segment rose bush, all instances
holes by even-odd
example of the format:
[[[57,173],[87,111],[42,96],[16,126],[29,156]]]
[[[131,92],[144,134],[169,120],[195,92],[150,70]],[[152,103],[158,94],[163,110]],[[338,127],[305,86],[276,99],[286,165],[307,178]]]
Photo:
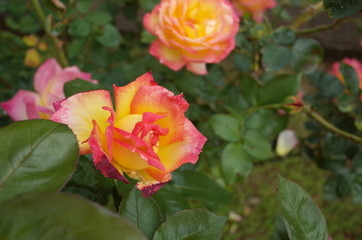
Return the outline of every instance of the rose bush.
[[[101,90],[79,93],[55,104],[56,111],[50,120],[67,124],[73,131],[77,137],[80,147],[80,154],[92,153],[95,166],[107,177],[117,179],[129,183],[123,175],[125,172],[129,177],[139,181],[137,186],[142,192],[144,196],[149,196],[171,179],[171,172],[186,162],[196,163],[206,139],[184,115],[189,105],[181,95],[174,96],[172,92],[156,84],[151,74],[147,73],[137,79],[133,82],[123,87],[114,86],[116,107],[114,111],[109,91]]]
[[[53,102],[66,98],[63,91],[64,84],[69,81],[77,79],[77,78],[94,83],[98,82],[91,79],[91,75],[89,73],[81,72],[78,67],[74,66],[62,69],[61,67],[55,59],[47,59],[38,69],[34,77],[34,86],[35,92],[20,89],[15,95],[14,97],[7,101],[0,103],[0,105],[8,114],[13,120],[17,121],[31,119],[36,119],[40,118],[44,119],[48,119],[54,111]]]
[[[235,36],[238,30],[239,24],[239,20],[228,1],[224,0],[177,0],[173,1],[169,0],[162,0],[152,11],[144,16],[143,23],[145,27],[151,34],[155,35],[158,39],[153,42],[149,50],[150,54],[157,58],[163,64],[176,71],[186,65],[187,69],[197,74],[207,74],[206,63],[217,63],[224,59],[231,51],[235,46]]]
[[[276,6],[277,4],[275,0],[252,0],[254,1],[246,0],[232,0],[232,4],[238,14],[241,16],[245,14],[250,14],[251,16],[256,22],[261,23],[263,19],[263,15],[265,10],[270,9]]]

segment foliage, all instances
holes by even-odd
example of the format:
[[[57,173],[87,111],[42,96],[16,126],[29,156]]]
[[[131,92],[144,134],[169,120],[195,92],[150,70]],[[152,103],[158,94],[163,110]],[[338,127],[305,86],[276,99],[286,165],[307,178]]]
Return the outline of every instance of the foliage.
[[[174,67],[168,58],[174,49],[162,53],[161,57],[150,49],[161,40],[163,45],[156,48],[161,53],[170,33],[158,24],[157,35],[149,22],[145,23],[143,17],[148,13],[156,14],[156,5],[168,1],[122,0],[99,1],[83,0],[30,0],[25,4],[19,0],[7,0],[0,3],[1,30],[0,35],[0,103],[0,163],[0,239],[45,239],[58,237],[60,232],[68,234],[61,239],[103,239],[110,238],[147,239],[233,239],[246,236],[255,228],[244,229],[242,219],[251,214],[240,185],[247,184],[252,196],[253,186],[265,185],[278,180],[277,172],[290,179],[300,168],[283,169],[274,163],[290,161],[276,152],[278,137],[284,129],[293,130],[299,139],[299,145],[284,154],[310,160],[325,173],[322,179],[314,182],[315,174],[305,174],[305,180],[323,193],[320,199],[310,195],[295,183],[279,176],[279,187],[266,190],[264,201],[278,202],[279,208],[271,205],[272,219],[265,220],[265,226],[275,228],[274,239],[334,239],[333,218],[324,218],[325,204],[340,204],[348,199],[358,208],[362,202],[362,115],[361,94],[362,68],[345,59],[357,56],[347,56],[341,61],[332,65],[325,58],[330,52],[310,34],[333,29],[344,22],[361,21],[358,13],[362,8],[360,1],[323,0],[305,1],[297,0],[272,2],[260,13],[254,8],[242,8],[237,22],[233,12],[232,25],[223,38],[214,35],[206,41],[187,41],[178,54],[183,57],[181,67]],[[123,182],[105,177],[108,170],[99,171],[96,154],[79,152],[76,130],[51,120],[37,119],[13,122],[4,103],[10,99],[21,89],[34,92],[35,74],[50,57],[56,59],[62,67],[76,66],[84,73],[90,73],[92,78],[77,76],[62,83],[62,95],[53,101],[55,93],[52,84],[44,88],[41,95],[51,109],[54,101],[80,93],[97,90],[112,91],[112,86],[126,86],[144,73],[151,72],[158,85],[182,96],[190,104],[186,116],[208,140],[196,164],[179,164],[171,174],[170,181],[150,197],[145,198],[137,188],[133,173],[144,170],[133,167]],[[262,183],[248,181],[250,175],[264,167],[274,176]],[[307,28],[311,18],[326,15],[331,17],[329,24]],[[206,35],[213,25],[209,22],[197,32]],[[174,31],[178,27],[196,26],[194,22],[172,25]],[[219,44],[226,48],[220,51],[214,43],[217,39],[228,39]],[[190,35],[186,35],[173,40],[173,48]],[[199,49],[206,46],[213,49],[213,55]],[[34,99],[37,110],[42,109],[43,102]],[[203,56],[202,67],[193,64]],[[240,5],[243,1],[233,0],[233,6]],[[228,2],[221,11],[230,11]],[[178,156],[179,152],[174,150],[169,156]],[[244,236],[241,232],[234,236],[236,230],[248,232]],[[63,102],[55,102],[55,111]],[[290,9],[301,9],[296,13],[291,13]],[[184,49],[192,49],[193,57]],[[88,119],[92,126],[97,119]],[[216,19],[223,21],[224,13]],[[28,103],[26,113],[32,111]],[[193,6],[193,13],[199,9]]]

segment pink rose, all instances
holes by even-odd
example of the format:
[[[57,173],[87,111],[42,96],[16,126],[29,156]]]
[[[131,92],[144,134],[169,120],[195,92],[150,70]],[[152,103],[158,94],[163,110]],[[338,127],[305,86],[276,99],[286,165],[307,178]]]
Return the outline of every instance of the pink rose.
[[[149,50],[150,54],[156,57],[163,64],[176,71],[186,65],[187,69],[197,74],[207,74],[206,63],[217,63],[224,59],[235,47],[235,36],[239,27],[239,20],[228,1],[224,0],[162,0],[159,4],[155,6],[151,13],[146,14],[143,19],[144,27],[152,34],[159,38],[153,42]]]
[[[62,69],[55,59],[47,59],[39,68],[35,74],[34,79],[34,86],[35,92],[20,89],[15,95],[14,97],[7,101],[0,103],[0,105],[14,121],[17,121],[31,119],[48,119],[54,111],[53,102],[66,98],[63,91],[64,84],[69,81],[77,79],[77,78],[94,83],[98,82],[91,79],[91,75],[89,73],[81,72],[77,66],[73,66]]]

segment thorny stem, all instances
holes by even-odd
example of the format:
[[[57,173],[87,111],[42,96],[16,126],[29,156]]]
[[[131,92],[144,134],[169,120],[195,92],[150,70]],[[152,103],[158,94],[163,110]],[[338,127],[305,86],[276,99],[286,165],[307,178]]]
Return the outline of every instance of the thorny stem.
[[[310,106],[305,106],[303,109],[303,111],[307,113],[310,117],[317,121],[318,123],[322,125],[330,131],[338,135],[354,142],[358,144],[362,145],[362,138],[360,137],[344,131],[336,127],[323,118],[320,114],[313,110],[312,110]]]
[[[300,15],[290,27],[294,30],[296,30],[304,23],[308,21],[323,10],[323,3],[322,1],[318,3],[313,5],[307,9],[304,13]]]
[[[341,23],[347,19],[348,18],[343,18],[339,19],[330,24],[321,25],[316,27],[306,29],[298,30],[295,32],[298,34],[310,34],[312,33],[324,31],[335,28]]]
[[[56,37],[52,35],[47,31],[46,26],[46,17],[39,2],[39,0],[31,0],[32,6],[33,6],[38,17],[45,30],[45,31],[51,39],[53,44],[56,51],[57,57],[63,67],[65,67],[69,65],[65,54],[62,46],[62,42]]]

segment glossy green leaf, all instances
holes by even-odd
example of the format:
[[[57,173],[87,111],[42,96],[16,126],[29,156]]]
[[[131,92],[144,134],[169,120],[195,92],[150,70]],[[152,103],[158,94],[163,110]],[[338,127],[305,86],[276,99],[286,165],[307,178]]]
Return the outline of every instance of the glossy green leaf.
[[[153,195],[153,198],[156,200],[159,207],[162,213],[163,220],[164,219],[165,219],[177,212],[183,210],[191,208],[186,198],[178,191],[172,186],[168,184],[164,186]]]
[[[337,18],[341,18],[350,16],[356,13],[361,10],[362,10],[362,2],[359,0],[323,0],[323,4],[325,9],[331,17]]]
[[[340,81],[334,76],[330,74],[323,72],[316,71],[308,76],[313,86],[316,87],[319,92],[322,96],[331,98],[333,97],[337,97],[343,94],[343,90],[344,88]]]
[[[16,198],[9,201],[0,206],[0,236],[5,239],[27,240],[31,239],[42,240],[47,240],[51,239],[56,240],[74,240],[85,239],[89,240],[112,239],[143,240],[148,239],[128,222],[107,209],[84,199],[69,194],[59,193],[30,193]]]
[[[107,24],[102,27],[102,32],[100,35],[96,36],[96,40],[102,45],[108,47],[114,47],[118,45],[123,42],[122,36],[116,27],[110,24]]]
[[[240,143],[229,143],[224,149],[222,153],[221,162],[221,170],[224,178],[226,182],[230,184],[235,180],[236,174],[238,174],[243,177],[246,177],[252,169],[252,165],[250,157],[247,152]]]
[[[261,50],[262,56],[262,63],[266,71],[276,72],[284,68],[290,61],[291,53],[289,49],[287,47],[279,45],[268,45]]]
[[[295,41],[296,35],[296,33],[292,30],[288,28],[284,27],[279,27],[281,28],[276,29],[274,33],[273,34],[273,39],[275,43],[280,44],[284,44],[286,45],[291,44]]]
[[[102,86],[97,84],[90,83],[90,82],[79,79],[77,79],[65,83],[64,86],[64,92],[66,97],[69,97],[77,93],[82,92],[91,91],[93,90],[102,89]]]
[[[277,138],[275,137],[283,130],[287,127],[289,117],[286,115],[281,115],[274,111],[275,110],[267,109],[260,109],[247,116],[245,119],[245,129],[251,130],[252,129],[256,130],[266,138],[269,139]]]
[[[0,194],[0,203],[21,193],[29,192],[50,191],[57,191],[66,183],[74,171],[78,155],[78,146],[76,138],[70,129],[65,125],[48,120],[30,120],[26,121],[15,122],[6,127],[0,129]]]
[[[263,88],[261,88],[259,95],[259,105],[272,104],[278,104],[283,102],[287,97],[296,95],[299,89],[301,75],[280,75],[275,77],[266,83]]]
[[[209,177],[199,172],[191,171],[181,171],[177,172],[174,172],[172,179],[174,184],[173,186],[181,192],[185,197],[199,200],[207,202],[226,204],[231,200],[231,194],[212,179]]]
[[[281,213],[290,239],[293,240],[327,240],[328,238],[326,221],[322,213],[318,207],[313,201],[309,194],[304,191],[300,186],[279,176],[278,196]]]
[[[68,32],[71,36],[78,37],[84,37],[88,36],[91,32],[91,26],[89,22],[83,19],[77,19],[69,24]]]
[[[153,240],[163,240],[167,239],[178,240],[182,240],[186,239],[191,240],[202,239],[215,240],[220,239],[224,224],[226,220],[226,217],[216,215],[206,210],[200,209],[194,209],[192,210],[187,210],[181,211],[173,215],[166,220],[157,230],[154,236]]]
[[[237,141],[241,139],[241,124],[240,120],[230,115],[224,114],[215,114],[210,118],[209,122],[215,134],[225,140],[230,141]]]
[[[240,81],[240,90],[245,100],[251,105],[256,105],[259,95],[259,89],[261,88],[257,83],[255,79],[254,79],[250,76],[246,74],[243,74]]]
[[[349,92],[354,94],[355,95],[359,94],[360,89],[359,88],[359,77],[356,72],[354,68],[352,66],[342,63],[341,62],[339,69],[345,81],[346,88],[347,88]]]
[[[130,193],[122,200],[119,210],[119,215],[127,219],[132,223],[139,229],[150,239],[151,239],[156,229],[160,224],[160,213],[159,208],[156,202],[152,197],[148,198],[142,197],[142,192],[134,187]]]
[[[313,39],[308,39],[302,38],[295,41],[292,47],[292,51],[291,64],[292,68],[297,72],[312,73],[317,67],[323,58],[324,52],[323,47],[317,41]]]
[[[247,130],[243,137],[244,142],[243,146],[247,153],[256,160],[266,160],[274,156],[271,145],[268,139],[259,132],[260,131],[254,130]]]

